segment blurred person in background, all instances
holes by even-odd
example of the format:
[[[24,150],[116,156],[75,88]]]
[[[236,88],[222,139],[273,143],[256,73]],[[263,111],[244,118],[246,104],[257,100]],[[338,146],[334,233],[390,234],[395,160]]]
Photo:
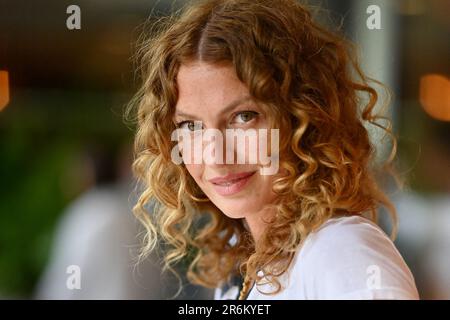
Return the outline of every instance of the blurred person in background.
[[[139,227],[132,213],[129,196],[132,185],[130,173],[131,154],[129,148],[125,146],[120,147],[97,143],[87,148],[80,161],[84,166],[78,174],[84,175],[91,186],[73,202],[67,208],[62,215],[54,242],[53,252],[48,265],[36,289],[35,298],[40,299],[163,299],[170,296],[174,280],[162,275],[157,253],[142,263],[137,264],[135,250],[137,245],[136,234],[139,234]],[[79,287],[70,284],[79,271]],[[195,297],[195,289],[190,296]]]

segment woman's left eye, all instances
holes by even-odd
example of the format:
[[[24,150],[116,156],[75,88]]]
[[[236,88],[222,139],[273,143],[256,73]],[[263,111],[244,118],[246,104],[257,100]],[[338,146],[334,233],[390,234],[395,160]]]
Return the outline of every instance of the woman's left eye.
[[[238,123],[246,123],[250,121],[255,118],[258,114],[257,112],[253,111],[245,111],[237,113],[234,119],[237,119],[233,122]]]

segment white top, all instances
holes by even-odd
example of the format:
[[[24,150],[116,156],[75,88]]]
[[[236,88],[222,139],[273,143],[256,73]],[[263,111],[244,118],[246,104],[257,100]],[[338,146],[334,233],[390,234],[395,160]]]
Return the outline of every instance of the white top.
[[[297,251],[289,268],[279,279],[283,290],[275,295],[267,295],[260,292],[272,292],[277,287],[261,282],[258,286],[254,285],[248,296],[248,300],[296,299],[419,299],[413,275],[389,237],[374,223],[362,216],[343,216],[329,219],[314,232],[310,233],[301,247]],[[219,287],[215,292],[215,299],[236,299],[238,295],[238,288],[234,286],[224,293]]]
[[[95,299],[166,299],[166,294],[161,286],[160,269],[153,254],[134,271],[136,249],[139,245],[136,239],[136,234],[142,230],[132,214],[131,205],[128,201],[130,193],[127,185],[116,185],[96,187],[87,191],[71,203],[63,213],[56,232],[53,251],[48,264],[36,287],[33,298],[38,299],[62,300]]]

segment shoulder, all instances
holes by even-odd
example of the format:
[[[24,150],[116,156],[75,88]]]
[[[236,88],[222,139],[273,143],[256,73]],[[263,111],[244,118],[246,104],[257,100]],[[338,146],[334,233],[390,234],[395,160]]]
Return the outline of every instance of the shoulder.
[[[332,218],[323,223],[320,227],[308,236],[303,247],[299,249],[305,254],[315,256],[319,255],[325,258],[330,256],[330,254],[355,253],[364,247],[363,253],[375,248],[386,250],[390,253],[398,253],[393,243],[380,227],[371,221],[361,216],[346,216],[344,217]],[[323,250],[330,251],[323,255]]]
[[[419,299],[413,276],[402,257],[389,237],[374,223],[360,216],[348,216],[330,219],[314,232],[309,235],[298,252],[293,262],[293,272],[304,286],[303,293],[313,299]]]

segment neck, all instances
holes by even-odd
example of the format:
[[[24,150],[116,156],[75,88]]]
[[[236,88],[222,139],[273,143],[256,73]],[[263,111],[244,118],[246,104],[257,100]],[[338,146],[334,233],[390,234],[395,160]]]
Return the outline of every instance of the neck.
[[[245,221],[251,233],[256,244],[261,237],[271,219],[274,215],[274,209],[269,209],[269,208],[246,216]]]

